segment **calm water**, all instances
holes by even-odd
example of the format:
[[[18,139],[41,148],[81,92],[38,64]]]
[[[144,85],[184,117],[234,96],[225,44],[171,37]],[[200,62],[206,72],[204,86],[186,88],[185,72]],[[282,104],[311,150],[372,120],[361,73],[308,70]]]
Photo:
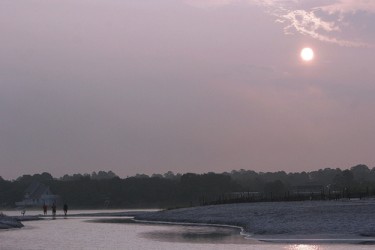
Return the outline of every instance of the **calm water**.
[[[37,221],[24,222],[25,228],[19,229],[0,231],[0,249],[190,249],[278,249],[301,250],[315,250],[368,249],[374,249],[375,246],[340,244],[277,244],[265,243],[249,239],[245,239],[240,234],[238,230],[227,228],[222,228],[190,226],[174,226],[160,225],[127,223],[127,218],[79,217],[48,219]],[[89,211],[91,212],[103,212],[101,211]],[[88,211],[79,211],[87,213]]]
[[[123,210],[117,209],[118,210],[112,209],[107,209],[109,210],[102,209],[104,210],[69,210],[69,214],[74,215],[81,214],[85,214],[106,213],[117,213],[124,212],[145,211],[159,211],[156,209],[143,209],[131,210],[127,210],[121,209]],[[0,211],[9,216],[21,216],[21,210],[0,210]],[[42,209],[30,209],[26,210],[25,215],[43,215],[43,213]],[[63,215],[63,212],[61,208],[59,209],[58,207],[57,211],[57,215]],[[51,210],[50,207],[47,214],[51,216]]]

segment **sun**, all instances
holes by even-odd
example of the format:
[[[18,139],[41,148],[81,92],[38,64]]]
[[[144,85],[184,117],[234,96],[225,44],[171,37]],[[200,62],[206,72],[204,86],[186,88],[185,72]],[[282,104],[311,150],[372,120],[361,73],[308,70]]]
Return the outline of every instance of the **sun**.
[[[300,55],[303,61],[307,61],[305,62],[312,61],[314,58],[314,52],[311,48],[307,47],[301,50]]]

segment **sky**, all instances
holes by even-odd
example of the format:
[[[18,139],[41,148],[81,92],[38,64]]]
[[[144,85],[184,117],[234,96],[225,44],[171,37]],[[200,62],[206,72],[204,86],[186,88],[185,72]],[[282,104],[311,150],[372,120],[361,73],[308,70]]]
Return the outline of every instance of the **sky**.
[[[0,7],[0,175],[8,180],[26,174],[48,172],[57,177],[67,174],[112,170],[122,178],[140,173],[149,174],[171,171],[178,173],[222,172],[237,169],[250,169],[263,172],[283,170],[287,172],[308,171],[329,167],[348,168],[360,163],[375,167],[375,97],[375,1],[360,0],[15,0],[1,0]],[[305,63],[300,57],[300,50],[305,47],[313,48],[315,55],[314,60]]]

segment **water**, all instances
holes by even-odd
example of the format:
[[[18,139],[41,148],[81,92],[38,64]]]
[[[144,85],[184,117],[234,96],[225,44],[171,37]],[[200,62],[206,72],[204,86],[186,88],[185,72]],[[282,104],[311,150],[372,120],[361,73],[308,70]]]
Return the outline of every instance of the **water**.
[[[137,211],[142,212],[140,211],[149,212],[158,211],[158,209],[139,209],[135,210],[131,209],[126,210],[122,209],[105,209],[101,210],[70,210],[67,212],[71,215],[87,214],[104,213],[110,214],[128,212],[133,212]],[[26,217],[27,216],[44,215],[42,209],[27,209],[25,213]],[[22,214],[21,215],[22,210],[6,210],[4,211],[0,210],[0,211],[9,216],[21,216]],[[57,211],[57,215],[63,215],[63,213],[62,209],[58,209]],[[47,214],[51,216],[51,210],[50,207]]]
[[[221,228],[198,226],[161,225],[147,224],[129,223],[128,218],[98,217],[70,217],[66,218],[60,217],[53,219],[49,218],[44,220],[24,222],[25,227],[21,229],[17,229],[0,231],[0,249],[190,249],[213,249],[217,250],[224,249],[277,249],[300,250],[331,250],[354,249],[373,249],[373,246],[346,244],[297,244],[267,243],[251,239],[245,239],[238,230],[227,228]],[[94,213],[103,211],[80,211],[80,213]]]

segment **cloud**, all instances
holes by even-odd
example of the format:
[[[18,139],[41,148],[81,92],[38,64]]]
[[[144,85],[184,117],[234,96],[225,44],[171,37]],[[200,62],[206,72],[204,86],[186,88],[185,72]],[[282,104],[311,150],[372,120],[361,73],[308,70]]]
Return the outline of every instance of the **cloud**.
[[[290,11],[286,14],[279,16],[279,22],[283,23],[288,20],[289,25],[285,27],[285,31],[288,32],[288,30],[293,28],[302,34],[310,35],[316,38],[320,36],[319,31],[329,32],[338,31],[341,29],[333,22],[327,22],[316,16],[314,12],[310,11],[310,12],[303,10],[293,10],[295,11]]]
[[[334,36],[329,36],[328,33],[337,32],[341,31],[340,27],[334,22],[328,22],[323,20],[315,15],[314,11],[297,10],[293,10],[295,11],[290,11],[286,14],[280,15],[278,21],[282,23],[287,23],[287,26],[285,26],[284,30],[286,34],[292,34],[292,29],[303,35],[306,35],[318,40],[325,42],[337,44],[341,46],[352,47],[369,47],[370,45],[366,43],[347,40],[335,38]]]
[[[371,44],[349,37],[345,39],[341,37],[346,35],[343,29],[341,21],[344,15],[361,11],[371,13],[375,13],[375,0],[338,0],[332,3],[332,1],[316,1],[315,3],[309,2],[310,7],[305,7],[307,2],[303,0],[186,0],[187,3],[193,6],[204,8],[220,7],[235,4],[249,4],[263,7],[266,13],[276,17],[276,22],[284,24],[284,32],[289,35],[295,32],[324,42],[336,44],[341,46],[352,47],[374,47]],[[340,16],[333,16],[337,13],[340,13]],[[325,21],[328,17],[331,21]]]
[[[331,14],[336,13],[343,13],[341,14],[350,13],[354,13],[360,11],[372,13],[375,13],[375,1],[373,0],[340,0],[328,5],[320,7],[320,9],[326,12]]]

